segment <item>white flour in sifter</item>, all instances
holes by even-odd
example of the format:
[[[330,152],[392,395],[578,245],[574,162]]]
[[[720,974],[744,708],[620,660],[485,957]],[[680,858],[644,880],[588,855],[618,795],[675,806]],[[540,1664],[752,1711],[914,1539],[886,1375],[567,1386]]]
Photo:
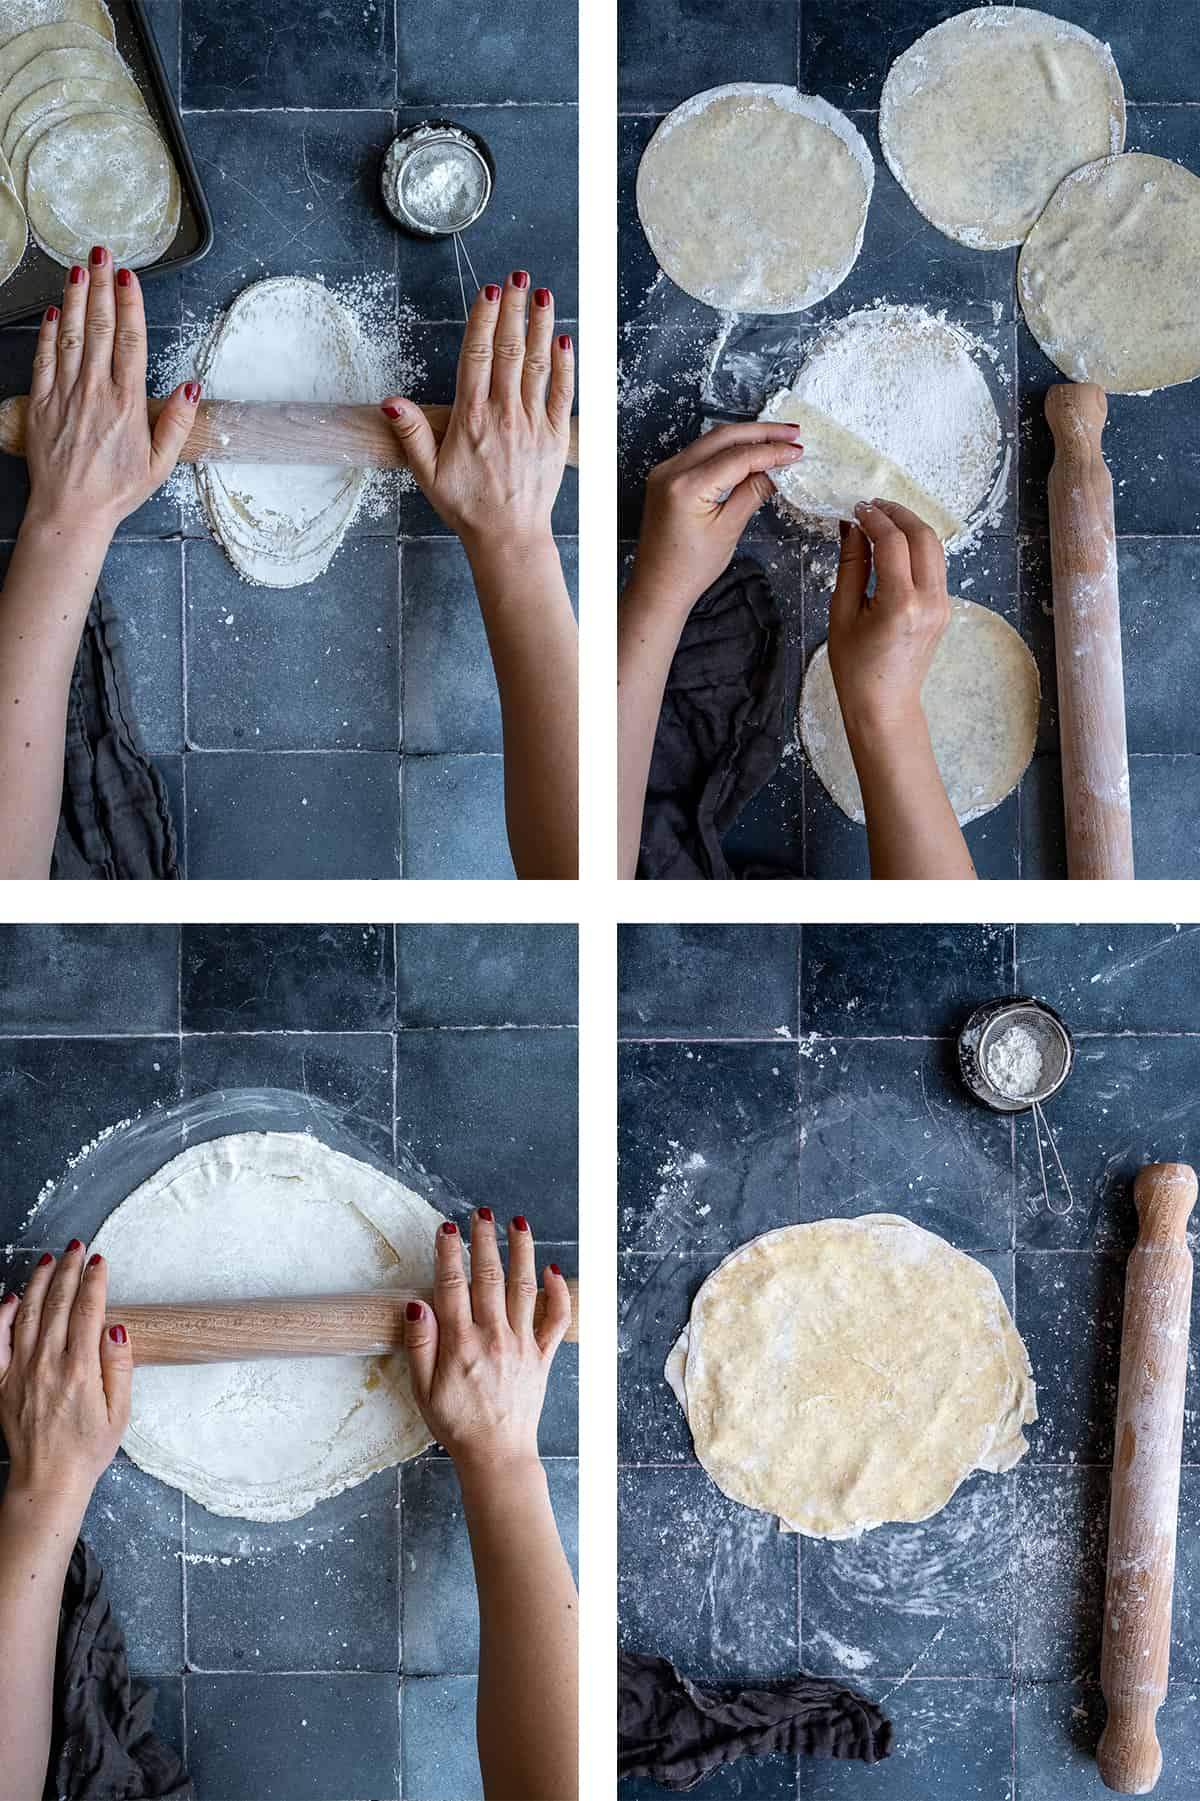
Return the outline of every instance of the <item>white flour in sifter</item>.
[[[1039,1092],[1043,1082],[1044,1061],[1036,1039],[1029,1029],[1014,1023],[989,1045],[985,1059],[987,1076],[998,1093],[1012,1099],[1028,1098]]]

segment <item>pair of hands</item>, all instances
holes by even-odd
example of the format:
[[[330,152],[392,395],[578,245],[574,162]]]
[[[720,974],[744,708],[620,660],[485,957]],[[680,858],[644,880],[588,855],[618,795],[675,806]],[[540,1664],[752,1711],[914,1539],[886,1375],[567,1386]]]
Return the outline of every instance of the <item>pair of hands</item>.
[[[896,731],[921,718],[920,691],[949,616],[944,553],[936,534],[913,513],[900,505],[876,500],[858,505],[855,525],[843,524],[838,578],[830,606],[828,643],[831,666],[848,735]],[[642,531],[630,585],[650,601],[678,611],[680,627],[696,600],[727,566],[752,515],[774,491],[767,472],[797,461],[804,454],[793,425],[755,422],[717,427],[656,468],[648,478]],[[875,593],[867,594],[874,567]]]
[[[461,1236],[449,1221],[436,1234],[433,1307],[410,1302],[405,1323],[405,1344],[417,1405],[432,1435],[446,1448],[462,1475],[537,1462],[537,1430],[552,1360],[571,1320],[568,1286],[555,1264],[545,1269],[545,1312],[536,1332],[533,1323],[538,1290],[533,1233],[520,1215],[508,1227],[509,1274],[504,1278],[492,1210],[481,1207],[471,1219],[471,1279],[465,1273]],[[97,1481],[114,1456],[128,1423],[133,1373],[132,1349],[123,1325],[105,1329],[107,1275],[104,1259],[73,1240],[58,1262],[46,1252],[30,1277],[22,1299],[10,1292],[0,1304],[0,1427],[10,1455],[11,1493],[44,1498],[58,1519],[63,1508],[78,1522]]]
[[[86,266],[76,265],[68,274],[61,307],[48,307],[39,330],[31,380],[26,449],[31,490],[28,524],[107,545],[120,522],[144,503],[172,472],[193,424],[202,388],[192,381],[173,390],[151,433],[146,413],[147,335],[141,286],[133,270],[115,269],[107,249],[95,247]],[[382,403],[415,478],[436,511],[472,552],[501,540],[517,547],[551,538],[550,514],[565,468],[574,388],[574,360],[570,336],[555,333],[553,295],[544,287],[529,293],[529,275],[516,270],[501,287],[490,283],[477,294],[463,340],[454,405],[440,444],[419,406],[398,396]]]

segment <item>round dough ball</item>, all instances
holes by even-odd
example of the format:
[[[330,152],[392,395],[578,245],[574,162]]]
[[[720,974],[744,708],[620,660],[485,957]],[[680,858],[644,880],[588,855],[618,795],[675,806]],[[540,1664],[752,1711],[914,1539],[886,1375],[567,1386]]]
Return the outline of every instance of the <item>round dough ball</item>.
[[[1197,276],[1200,271],[1200,179],[1180,164],[1149,154],[1131,153],[1101,160],[1071,174],[1058,188],[1027,240],[1018,263],[1018,292],[1027,324],[1044,352],[1071,380],[1096,383],[1111,393],[1144,392],[1194,379],[1200,372],[1200,311],[1197,306]]]
[[[705,1280],[693,1301],[689,1323],[670,1354],[665,1373],[687,1416],[699,1461],[723,1492],[738,1502],[778,1516],[786,1528],[821,1538],[847,1538],[889,1521],[920,1521],[939,1511],[972,1470],[1005,1471],[1028,1449],[1021,1427],[1038,1417],[1029,1360],[994,1277],[982,1264],[899,1215],[874,1214],[773,1230],[735,1251]]]
[[[663,271],[686,293],[715,308],[752,313],[790,313],[808,308],[837,288],[853,266],[861,246],[874,179],[870,150],[850,120],[823,100],[783,85],[734,83],[694,95],[663,120],[642,157],[637,180],[637,208],[649,245]]]
[[[102,0],[6,0],[0,19],[0,45],[6,45],[21,34],[59,24],[82,24],[115,43],[115,29],[112,18]]]
[[[1036,741],[1041,685],[1035,660],[1021,637],[1001,616],[983,605],[952,597],[950,621],[936,651],[921,694],[937,766],[960,825],[987,814],[1013,790],[1030,762]],[[819,779],[838,807],[851,819],[864,824],[862,797],[838,701],[825,644],[812,657],[803,684],[799,713],[801,740]]]
[[[22,261],[28,243],[28,230],[25,210],[16,192],[7,162],[0,152],[0,284],[7,281]]]
[[[304,1134],[246,1132],[190,1147],[134,1191],[105,1221],[92,1244],[108,1261],[110,1305],[312,1295],[429,1286],[440,1213],[392,1178]],[[418,1454],[431,1440],[414,1403],[404,1356],[314,1358],[139,1369],[135,1374],[131,1419],[122,1447],[136,1464],[218,1514],[261,1520],[293,1519],[376,1471]]]
[[[98,38],[96,50],[69,47],[44,51],[25,64],[0,91],[0,140],[11,150],[21,130],[9,137],[9,125],[15,111],[27,97],[42,91],[48,96],[67,86],[95,93],[100,84],[127,92],[142,106],[141,94],[133,77],[111,48]],[[47,107],[53,105],[53,99],[47,98]]]
[[[1078,27],[1036,10],[1005,5],[982,7],[956,15],[923,35],[892,64],[880,95],[880,144],[891,171],[919,211],[947,236],[975,248],[1002,248],[1022,242],[1063,177],[1083,164],[1122,150],[1125,130],[1125,104],[1120,76],[1108,47]]]
[[[85,259],[92,244],[106,244],[115,262],[138,268],[156,260],[170,244],[178,228],[181,200],[180,181],[166,146],[149,120],[126,114],[97,112],[68,119],[47,132],[34,146],[28,160],[25,197],[31,231],[41,247],[64,266]]]

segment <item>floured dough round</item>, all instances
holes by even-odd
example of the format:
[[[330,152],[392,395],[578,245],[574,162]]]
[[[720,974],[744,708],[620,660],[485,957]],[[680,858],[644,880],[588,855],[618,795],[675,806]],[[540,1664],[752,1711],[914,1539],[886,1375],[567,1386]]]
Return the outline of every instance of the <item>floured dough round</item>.
[[[1035,660],[1021,637],[998,613],[976,603],[952,597],[950,619],[925,680],[921,697],[937,767],[960,825],[971,822],[999,804],[1018,783],[1034,752],[1039,714],[1040,682]],[[864,823],[862,796],[840,710],[826,646],[822,645],[809,663],[802,690],[798,720],[803,744],[820,781],[839,808],[853,820]]]
[[[824,1539],[850,1538],[888,1521],[920,1521],[941,1510],[971,1470],[1009,1470],[1028,1448],[1021,1428],[1038,1417],[1029,1360],[994,1277],[982,1264],[899,1215],[874,1214],[773,1230],[735,1251],[704,1282],[693,1301],[689,1323],[667,1359],[666,1375],[688,1419],[699,1460],[720,1489],[734,1500],[778,1516],[786,1528]]]
[[[20,129],[10,135],[8,128],[14,112],[26,98],[42,90],[48,90],[40,110],[48,110],[56,103],[52,97],[58,90],[70,88],[64,97],[75,98],[80,87],[94,93],[98,84],[124,89],[143,111],[144,104],[135,80],[110,46],[97,38],[95,50],[72,47],[44,51],[30,60],[0,90],[0,140],[10,149],[30,121],[27,115]]]
[[[146,116],[144,104],[135,84],[118,75],[115,79],[70,78],[53,81],[24,96],[15,106],[6,123],[0,143],[16,172],[25,180],[32,147],[50,130],[69,119],[87,114],[107,114],[111,112],[129,112]]]
[[[115,29],[112,18],[102,0],[6,0],[0,14],[0,45],[5,45],[24,33],[60,24],[82,24],[110,41],[115,42]]]
[[[7,162],[0,152],[0,283],[6,282],[21,262],[27,246],[28,232],[25,210],[16,192]]]
[[[696,94],[664,118],[642,157],[637,180],[637,209],[650,246],[663,271],[685,292],[715,308],[754,313],[789,313],[809,307],[841,285],[859,254],[873,185],[874,167],[868,147],[851,121],[823,100],[782,84],[735,83]]]
[[[1125,130],[1125,102],[1120,77],[1109,48],[1081,28],[1032,9],[1005,5],[981,7],[956,15],[926,33],[892,64],[881,93],[879,125],[881,146],[889,167],[918,210],[948,236],[974,248],[1001,248],[1022,242],[1063,177],[1083,164],[1122,150]]]
[[[1074,172],[1060,185],[1027,240],[1018,263],[1018,291],[1027,324],[1047,356],[1072,380],[1094,382],[1112,393],[1143,392],[1195,379],[1200,372],[1200,309],[1197,305],[1197,283],[1200,272],[1200,179],[1181,165],[1150,154],[1130,153],[1102,160]]]
[[[106,244],[115,262],[137,268],[155,261],[172,242],[179,225],[181,194],[178,176],[169,152],[150,120],[126,113],[93,112],[66,119],[47,131],[34,145],[28,157],[24,197],[32,234],[44,250],[63,265],[85,260],[92,244]]]
[[[7,88],[10,81],[35,57],[47,51],[68,48],[90,49],[94,53],[116,55],[111,39],[78,22],[66,21],[29,30],[8,41],[0,50],[0,90]]]
[[[429,1285],[439,1214],[419,1196],[373,1168],[300,1133],[242,1133],[194,1146],[159,1170],[109,1216],[91,1245],[109,1261],[110,1304],[326,1294]],[[404,1357],[320,1358],[137,1369],[134,1380],[132,1415],[122,1446],[135,1463],[217,1513],[259,1520],[292,1519],[375,1472],[421,1452],[431,1441],[413,1401]]]
[[[1003,476],[1000,460],[1002,433],[996,408],[980,367],[985,349],[963,329],[919,308],[888,305],[851,314],[835,322],[820,334],[790,388],[773,397],[763,416],[787,419],[802,405],[810,407],[874,451],[878,463],[900,471],[942,510],[934,529],[971,519]],[[830,494],[827,485],[862,479],[851,456],[851,468],[831,468],[831,458],[805,439],[806,457],[786,471],[772,472],[772,480],[795,510],[809,517],[840,517],[850,491]],[[888,491],[855,492],[851,500],[902,497]],[[811,483],[805,470],[811,447],[816,453]]]
[[[238,296],[219,323],[200,358],[197,370],[209,398],[246,401],[364,403],[372,399],[370,377],[357,325],[349,313],[321,283],[300,277],[276,277],[254,284]],[[236,568],[247,580],[273,587],[292,587],[311,581],[328,566],[357,510],[366,473],[361,468],[222,464],[200,465],[196,476],[213,530]]]

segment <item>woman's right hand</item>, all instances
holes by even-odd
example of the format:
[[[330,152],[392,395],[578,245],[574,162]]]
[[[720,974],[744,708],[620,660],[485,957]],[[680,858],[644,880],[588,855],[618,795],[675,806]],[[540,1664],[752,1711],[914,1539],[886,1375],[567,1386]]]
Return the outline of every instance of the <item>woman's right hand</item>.
[[[132,1351],[123,1325],[105,1331],[106,1267],[98,1254],[84,1263],[84,1246],[74,1239],[58,1263],[46,1252],[30,1277],[22,1299],[9,1293],[0,1304],[0,1425],[10,1458],[8,1493],[51,1497],[74,1505],[80,1517],[102,1472],[114,1458],[129,1418],[132,1378]]]
[[[730,562],[740,537],[751,517],[774,490],[765,472],[790,465],[804,454],[794,425],[750,422],[718,426],[654,469],[647,480],[644,516],[630,587],[665,604],[674,605],[685,615]]]
[[[934,531],[914,513],[899,504],[876,500],[856,507],[857,525],[844,526],[838,576],[829,611],[828,653],[842,715],[852,745],[860,732],[881,736],[924,723],[920,692],[950,616],[944,550]],[[875,573],[874,594],[866,594],[873,564]]]

